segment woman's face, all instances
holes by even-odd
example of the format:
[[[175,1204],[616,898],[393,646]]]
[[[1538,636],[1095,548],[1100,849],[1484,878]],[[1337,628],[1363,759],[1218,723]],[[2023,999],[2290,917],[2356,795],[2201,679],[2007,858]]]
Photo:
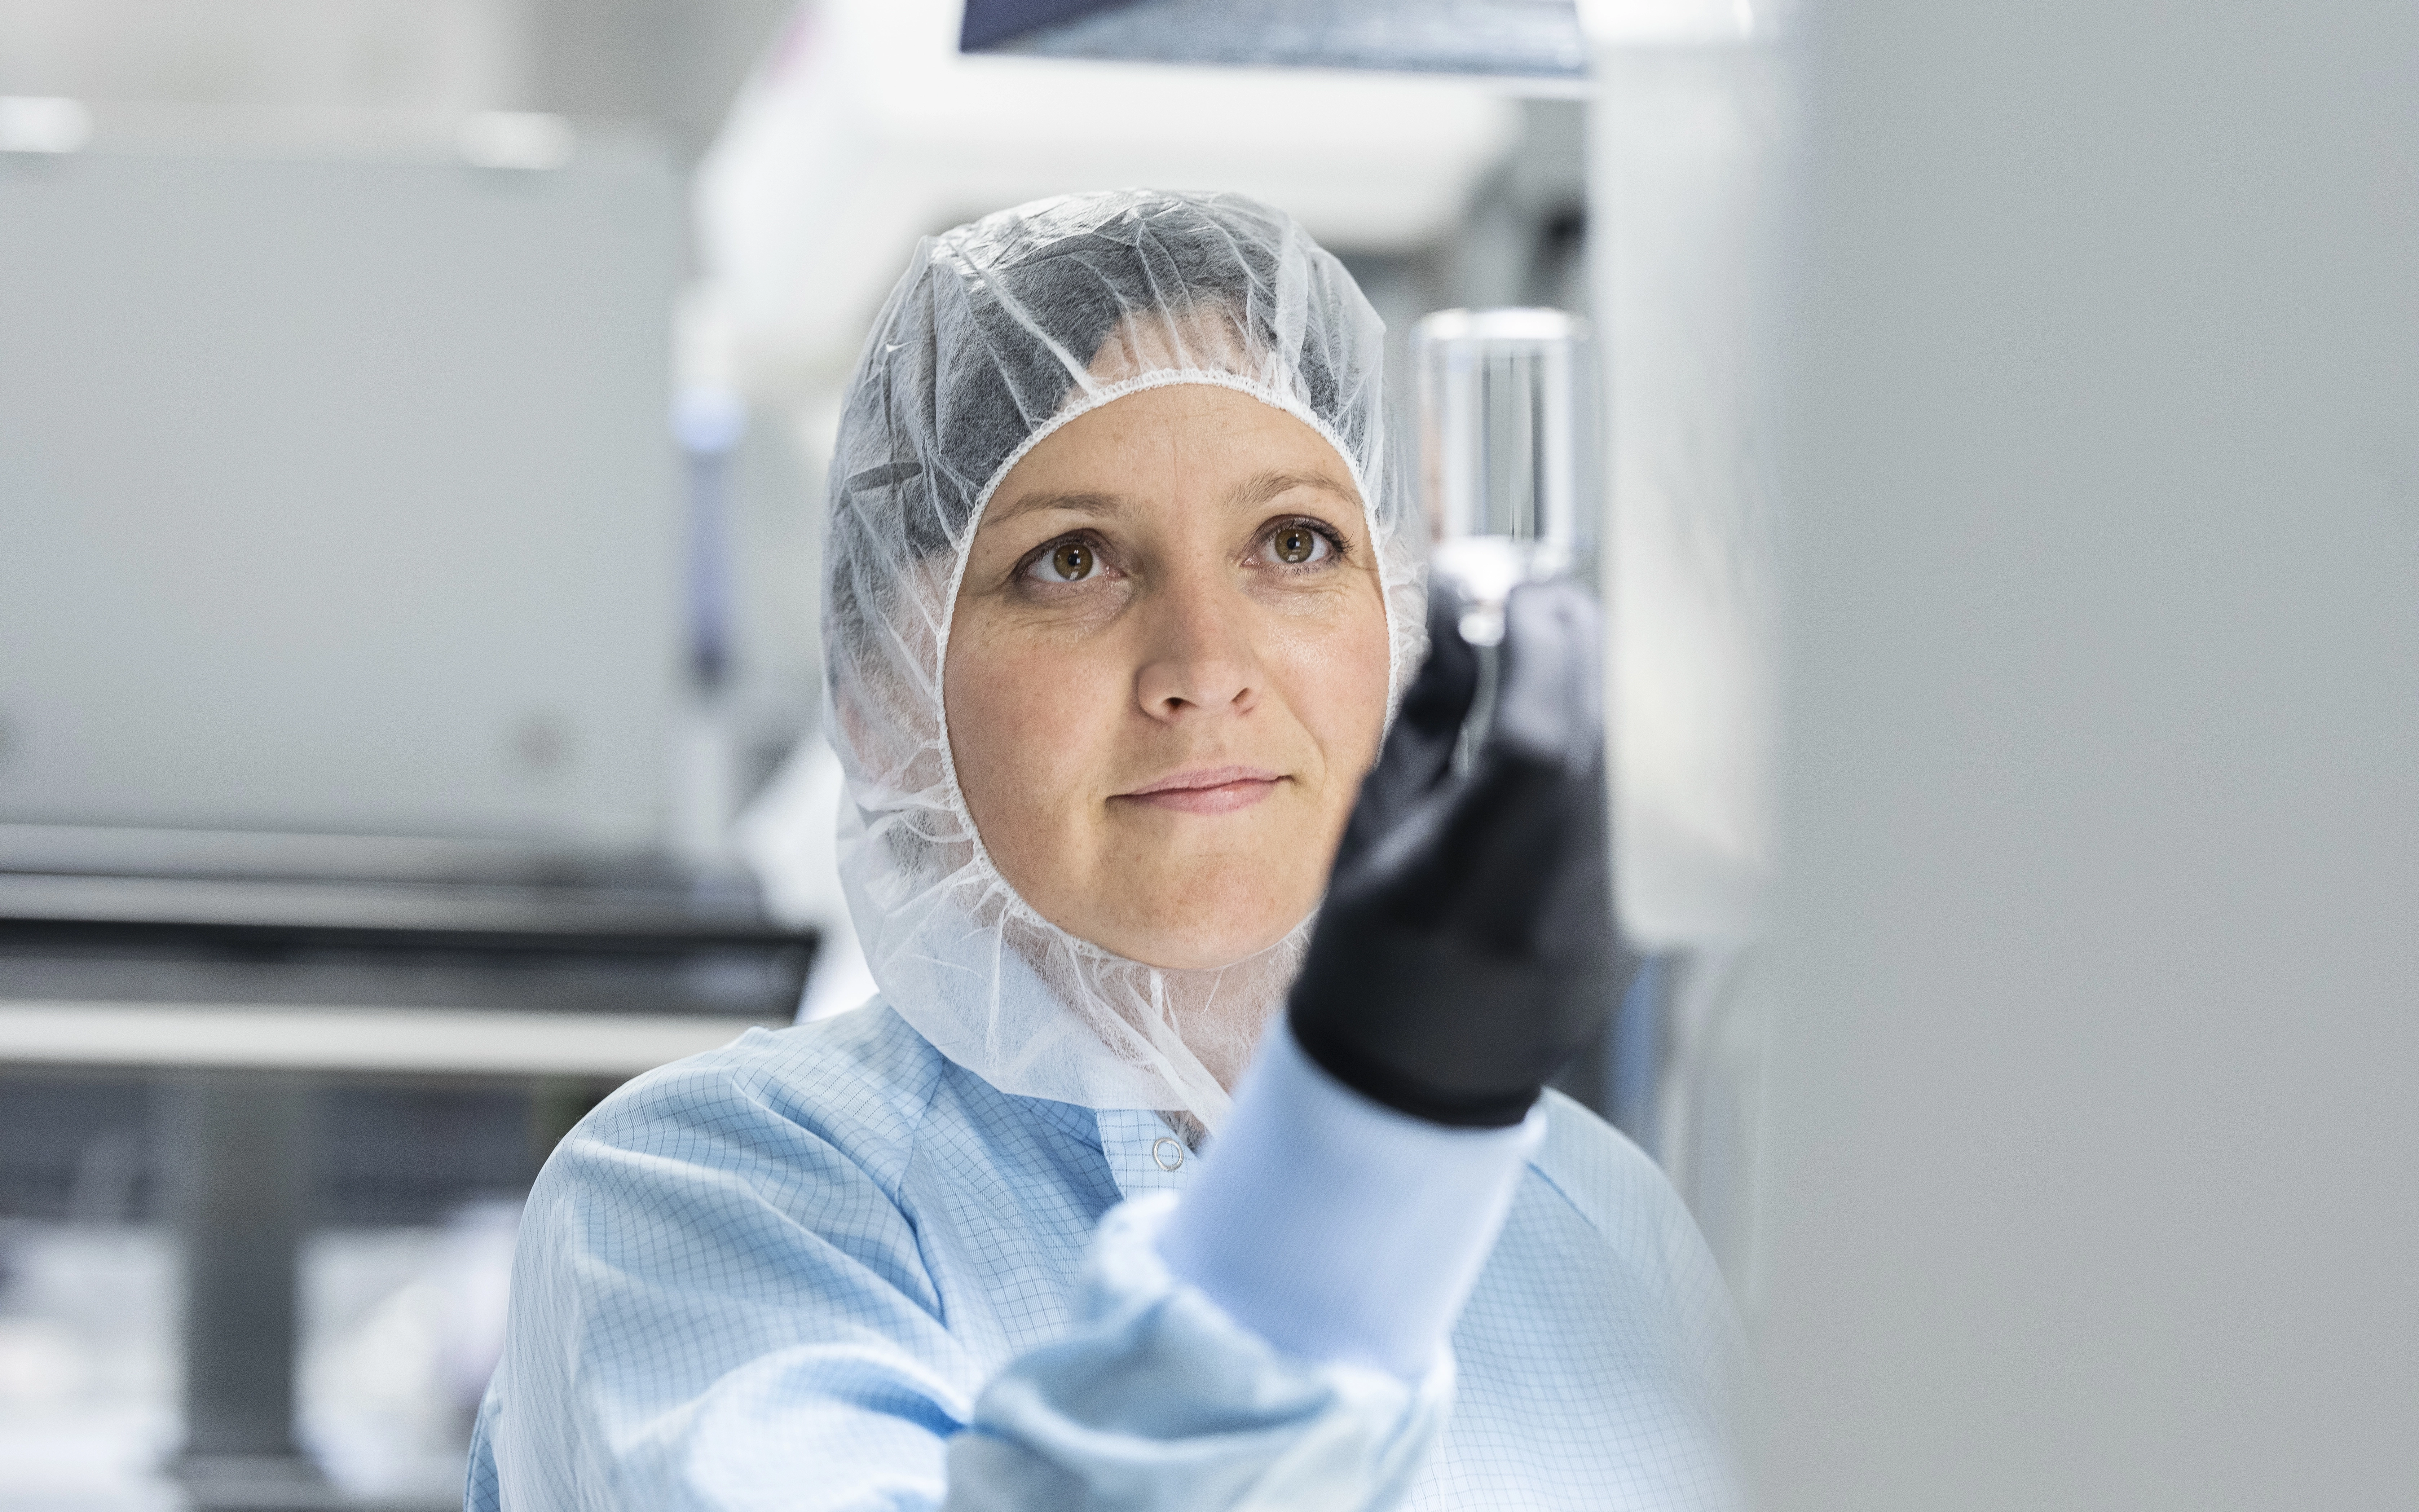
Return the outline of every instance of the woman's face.
[[[1374,551],[1348,472],[1333,447],[1302,422],[1236,391],[1190,383],[1133,393],[1067,424],[1026,455],[1001,483],[976,534],[953,615],[943,684],[960,786],[989,853],[1024,899],[1057,927],[1127,958],[1171,969],[1223,966],[1276,942],[1317,904],[1353,795],[1382,738],[1388,687],[1388,636]]]

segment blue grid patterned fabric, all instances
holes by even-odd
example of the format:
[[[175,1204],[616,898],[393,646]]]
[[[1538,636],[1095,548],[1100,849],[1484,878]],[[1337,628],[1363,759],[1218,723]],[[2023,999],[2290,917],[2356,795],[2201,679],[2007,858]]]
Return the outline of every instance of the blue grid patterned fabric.
[[[968,1422],[982,1388],[1028,1350],[1067,1337],[1080,1306],[1086,1252],[1102,1215],[1129,1193],[1183,1188],[1202,1165],[1155,1113],[1093,1110],[1001,1093],[945,1057],[881,1004],[790,1030],[763,1031],[643,1077],[608,1100],[562,1142],[532,1191],[516,1255],[506,1356],[478,1417],[466,1512],[933,1509],[944,1498],[947,1441]],[[1723,1284],[1686,1211],[1654,1165],[1592,1114],[1556,1098],[1545,1145],[1522,1180],[1508,1220],[1452,1337],[1458,1381],[1446,1427],[1401,1504],[1411,1508],[1695,1508],[1735,1504],[1731,1434],[1747,1351]],[[1201,1363],[1207,1376],[1238,1368],[1233,1356]]]

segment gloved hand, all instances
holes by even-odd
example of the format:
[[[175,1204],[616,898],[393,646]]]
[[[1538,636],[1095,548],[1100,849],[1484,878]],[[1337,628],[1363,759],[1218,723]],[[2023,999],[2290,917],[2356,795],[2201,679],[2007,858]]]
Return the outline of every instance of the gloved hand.
[[[1585,1042],[1610,1011],[1616,953],[1610,891],[1598,611],[1587,594],[1570,582],[1518,588],[1508,602],[1493,717],[1466,772],[1452,772],[1453,750],[1478,686],[1477,654],[1458,636],[1459,601],[1441,584],[1431,593],[1431,651],[1360,795],[1288,1011],[1296,1041],[1329,1074],[1369,1098],[1418,1118],[1456,1127],[1500,1127],[1520,1122],[1551,1074]]]

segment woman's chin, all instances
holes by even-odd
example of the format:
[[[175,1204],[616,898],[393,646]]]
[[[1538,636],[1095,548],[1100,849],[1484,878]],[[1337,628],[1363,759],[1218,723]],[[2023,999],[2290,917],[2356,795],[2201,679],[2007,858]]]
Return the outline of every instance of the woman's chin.
[[[1222,969],[1252,957],[1281,942],[1307,911],[1307,907],[1283,921],[1256,915],[1249,919],[1224,920],[1206,928],[1198,918],[1172,919],[1158,924],[1130,922],[1091,934],[1094,942],[1130,960],[1163,969],[1191,971]]]
[[[1138,856],[1106,858],[1140,862],[1053,870],[1018,864],[1032,859],[1025,852],[996,853],[1003,876],[1042,918],[1080,939],[1138,964],[1172,970],[1216,970],[1242,962],[1281,943],[1317,906],[1326,869],[1271,847],[1236,848],[1206,855],[1160,846]]]

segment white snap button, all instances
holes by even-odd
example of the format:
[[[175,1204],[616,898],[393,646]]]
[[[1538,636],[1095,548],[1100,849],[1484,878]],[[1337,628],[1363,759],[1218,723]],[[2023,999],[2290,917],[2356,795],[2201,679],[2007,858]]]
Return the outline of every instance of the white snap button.
[[[1155,1140],[1152,1149],[1153,1160],[1163,1170],[1175,1171],[1183,1165],[1185,1155],[1184,1146],[1175,1138],[1163,1136]]]

